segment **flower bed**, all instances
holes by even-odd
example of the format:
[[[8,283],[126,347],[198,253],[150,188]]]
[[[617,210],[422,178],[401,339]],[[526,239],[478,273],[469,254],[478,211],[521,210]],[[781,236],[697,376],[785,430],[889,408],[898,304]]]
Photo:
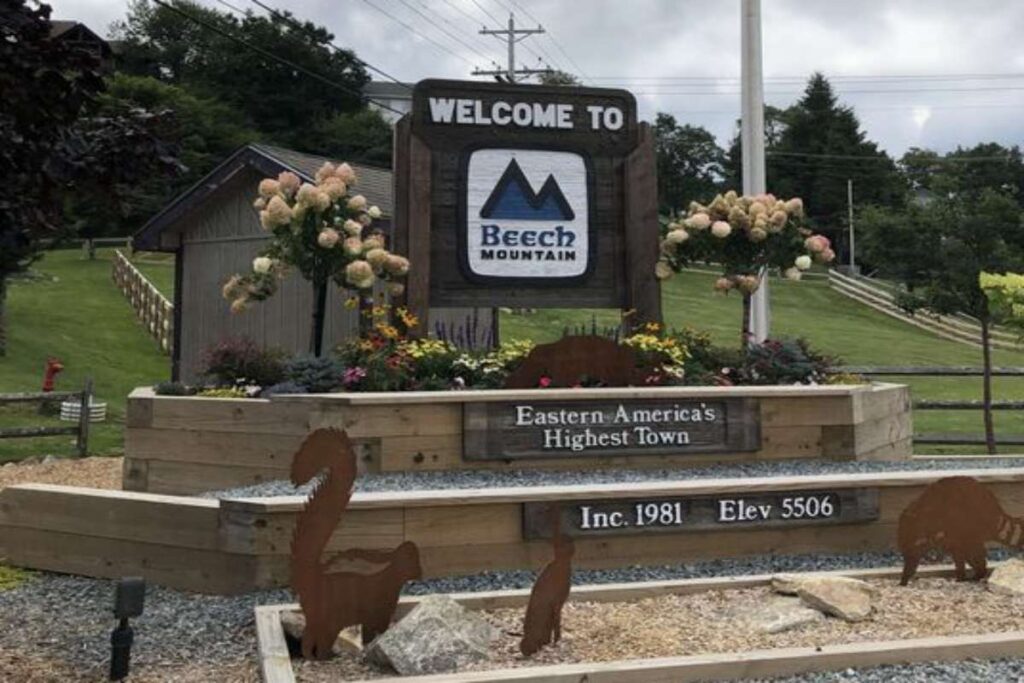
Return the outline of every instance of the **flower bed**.
[[[900,384],[826,386],[700,387],[661,387],[312,394],[253,399],[158,396],[149,388],[136,389],[128,399],[124,487],[129,490],[189,494],[287,478],[292,455],[309,430],[327,426],[346,429],[360,450],[360,466],[366,471],[388,472],[436,470],[631,467],[639,468],[797,458],[854,459],[903,459],[911,453],[912,422],[908,389]],[[603,435],[605,443],[573,449],[588,437],[586,431],[618,432],[614,425],[539,425],[540,417],[554,410],[568,422],[600,418],[612,424],[620,407],[631,417],[645,410],[650,416],[691,418],[702,405],[715,419],[702,425],[663,419],[655,428],[677,443],[655,446],[635,443],[652,435],[651,424],[629,424],[629,442],[616,444]]]

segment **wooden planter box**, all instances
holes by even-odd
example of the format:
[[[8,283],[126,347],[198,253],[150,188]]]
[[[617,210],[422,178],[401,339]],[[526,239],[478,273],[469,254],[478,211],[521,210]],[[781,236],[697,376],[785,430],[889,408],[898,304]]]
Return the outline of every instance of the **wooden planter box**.
[[[581,681],[611,683],[670,683],[774,677],[893,664],[1016,657],[1024,645],[1024,632],[1006,632],[825,645],[814,647],[794,647],[594,663],[552,664],[422,676],[400,676],[371,679],[383,683],[495,683],[503,681],[522,683],[577,683]],[[715,590],[729,590],[771,585],[771,575],[753,575],[737,577],[574,586],[568,601],[623,602],[667,595],[683,595]],[[256,606],[255,617],[261,673],[264,683],[292,683],[296,681],[281,621],[281,614],[299,609],[297,604]],[[530,598],[528,589],[452,594],[452,598],[471,611],[524,606]],[[842,576],[863,579],[899,579],[900,568],[885,568],[810,573],[806,576]],[[918,577],[952,577],[951,567],[935,566],[920,568]],[[411,596],[402,598],[395,613],[398,620],[424,599]]]
[[[687,387],[368,393],[280,396],[268,400],[157,396],[148,388],[135,389],[129,397],[125,448],[124,487],[128,490],[183,494],[241,486],[287,477],[292,455],[309,430],[327,426],[345,428],[360,448],[360,465],[365,471],[380,472],[480,469],[663,467],[790,458],[861,459],[900,459],[910,456],[913,431],[908,387],[902,385],[880,384],[840,386]]]
[[[944,476],[972,475],[994,492],[1008,516],[1024,517],[1024,468],[1010,468],[762,478],[744,478],[627,484],[355,494],[325,552],[354,548],[393,548],[407,540],[418,544],[425,577],[510,569],[537,569],[550,559],[550,541],[527,526],[530,507],[558,503],[576,540],[575,566],[581,569],[681,563],[761,554],[842,553],[894,550],[898,516],[929,484]],[[206,593],[236,593],[288,584],[291,533],[306,500],[298,497],[220,500],[35,484],[9,487],[0,491],[0,556],[14,566],[107,578],[139,574],[158,584]],[[580,509],[607,512],[623,507],[628,513],[645,500],[684,506],[683,524],[579,529]],[[831,496],[836,515],[779,519],[786,498],[820,499]],[[774,512],[769,519],[709,519],[691,511],[706,509],[709,498],[714,508],[736,515],[743,500],[748,511],[770,503]]]

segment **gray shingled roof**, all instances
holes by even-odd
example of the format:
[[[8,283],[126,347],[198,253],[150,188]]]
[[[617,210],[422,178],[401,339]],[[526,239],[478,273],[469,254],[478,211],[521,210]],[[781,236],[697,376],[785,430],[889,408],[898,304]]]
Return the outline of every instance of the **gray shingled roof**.
[[[160,250],[160,233],[174,225],[178,225],[220,188],[240,167],[249,166],[269,176],[288,170],[298,174],[304,181],[312,182],[318,169],[327,161],[339,164],[337,160],[264,144],[248,144],[239,149],[198,182],[173,200],[136,232],[133,241],[135,248],[145,250]],[[385,217],[393,216],[392,185],[392,172],[387,169],[352,163],[359,180],[353,191],[364,195],[370,204],[379,206]]]
[[[357,173],[358,182],[353,191],[365,195],[370,204],[379,206],[385,215],[392,215],[392,174],[391,170],[354,163],[349,163]],[[287,166],[306,180],[312,181],[317,171],[326,162],[337,164],[340,160],[300,152],[270,145],[259,143],[250,146]]]

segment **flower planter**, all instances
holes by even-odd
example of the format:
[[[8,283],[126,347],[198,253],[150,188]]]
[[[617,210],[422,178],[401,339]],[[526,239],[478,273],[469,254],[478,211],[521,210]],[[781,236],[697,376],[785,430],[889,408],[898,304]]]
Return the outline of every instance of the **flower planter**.
[[[713,463],[801,458],[842,460],[901,459],[911,454],[912,426],[909,391],[904,385],[876,384],[834,386],[678,387],[368,393],[276,396],[269,400],[157,396],[148,388],[137,389],[129,396],[125,452],[124,487],[129,490],[183,494],[224,489],[287,477],[292,454],[309,430],[328,426],[346,429],[360,450],[360,468],[374,472],[504,469],[664,468]]]

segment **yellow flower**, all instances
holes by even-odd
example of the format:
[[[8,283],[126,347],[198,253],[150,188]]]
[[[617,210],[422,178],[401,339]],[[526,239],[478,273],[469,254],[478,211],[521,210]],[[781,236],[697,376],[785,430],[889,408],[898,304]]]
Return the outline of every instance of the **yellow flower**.
[[[397,339],[400,335],[399,331],[394,326],[387,324],[379,323],[376,327],[378,332],[387,339]]]
[[[405,327],[410,328],[416,327],[419,323],[418,318],[407,310],[403,308],[398,311],[399,318]]]
[[[352,296],[347,299],[344,303],[344,307],[351,310],[356,308],[358,305],[358,297]]]

